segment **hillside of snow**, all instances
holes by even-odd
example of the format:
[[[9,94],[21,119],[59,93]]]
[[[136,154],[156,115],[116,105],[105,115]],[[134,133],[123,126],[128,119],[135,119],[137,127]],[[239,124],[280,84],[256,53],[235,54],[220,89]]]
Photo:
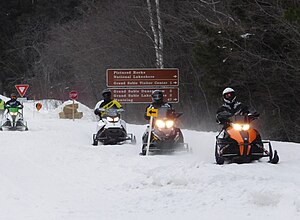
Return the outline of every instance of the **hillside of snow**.
[[[147,126],[127,124],[128,133],[134,133],[137,138],[137,145],[128,144],[111,146],[92,146],[92,134],[96,132],[97,121],[93,114],[93,110],[79,103],[79,111],[84,112],[84,118],[80,120],[59,119],[58,114],[68,102],[64,103],[54,100],[44,100],[42,109],[38,112],[35,108],[36,101],[25,102],[24,115],[28,123],[29,131],[22,132],[16,131],[0,131],[0,219],[11,220],[48,220],[61,219],[65,220],[134,219],[207,219],[211,220],[228,219],[234,220],[247,219],[283,219],[296,220],[300,219],[300,144],[279,142],[272,142],[273,148],[279,151],[280,161],[277,165],[267,163],[265,158],[259,162],[247,164],[236,164],[216,165],[214,159],[214,145],[216,133],[183,130],[185,140],[193,150],[193,153],[177,153],[170,155],[161,155],[139,156],[141,145],[141,137]]]

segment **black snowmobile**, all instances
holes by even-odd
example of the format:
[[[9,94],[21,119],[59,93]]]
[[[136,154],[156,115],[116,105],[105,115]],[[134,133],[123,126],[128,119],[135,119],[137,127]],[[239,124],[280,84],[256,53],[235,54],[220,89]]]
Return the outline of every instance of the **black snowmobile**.
[[[184,142],[184,138],[182,133],[180,129],[176,127],[176,121],[183,113],[178,113],[173,111],[168,108],[163,107],[158,109],[158,117],[154,118],[153,123],[150,140],[149,152],[165,152],[186,151],[190,151],[188,144]],[[149,125],[142,138],[143,143],[141,155],[146,155],[147,151],[147,145],[149,130]]]

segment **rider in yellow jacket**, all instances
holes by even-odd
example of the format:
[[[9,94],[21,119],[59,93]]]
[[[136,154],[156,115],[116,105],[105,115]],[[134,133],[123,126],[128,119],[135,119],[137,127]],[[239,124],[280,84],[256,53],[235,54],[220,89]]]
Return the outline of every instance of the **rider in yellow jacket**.
[[[108,89],[104,89],[102,93],[103,99],[104,100],[99,101],[96,105],[94,109],[94,113],[100,117],[101,120],[105,113],[104,112],[100,112],[100,108],[106,109],[115,108],[119,109],[122,108],[122,105],[117,101],[111,98],[111,91]]]

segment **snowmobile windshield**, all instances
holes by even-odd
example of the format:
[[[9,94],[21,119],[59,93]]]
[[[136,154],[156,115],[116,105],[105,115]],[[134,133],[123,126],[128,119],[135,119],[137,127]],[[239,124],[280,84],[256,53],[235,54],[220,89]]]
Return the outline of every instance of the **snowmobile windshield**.
[[[162,108],[158,108],[158,118],[170,118],[172,115],[172,110],[170,108],[166,107],[160,107]]]
[[[122,112],[125,110],[121,109],[116,109],[113,108],[105,110],[105,116],[114,117],[119,116],[121,111]]]
[[[249,123],[249,117],[246,115],[235,115],[231,117],[230,120],[231,122],[236,123]]]

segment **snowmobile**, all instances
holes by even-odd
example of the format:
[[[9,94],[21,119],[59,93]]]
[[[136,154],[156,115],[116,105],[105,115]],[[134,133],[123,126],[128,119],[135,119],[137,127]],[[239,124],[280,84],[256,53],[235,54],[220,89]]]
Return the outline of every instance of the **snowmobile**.
[[[132,145],[136,143],[136,139],[135,135],[127,133],[126,128],[126,123],[125,121],[121,119],[121,113],[124,112],[124,109],[106,109],[100,108],[98,113],[104,113],[104,115],[97,125],[97,133],[93,135],[93,146],[97,146],[99,141],[105,145],[112,145],[124,143],[126,141],[130,141]]]
[[[11,130],[26,131],[28,130],[27,123],[28,122],[25,122],[23,118],[23,114],[20,112],[20,108],[18,107],[10,107],[8,108],[7,108],[4,114],[0,129],[1,131],[4,130]]]
[[[149,152],[169,152],[184,151],[189,152],[190,150],[188,144],[184,142],[184,138],[182,133],[180,129],[175,126],[177,119],[184,113],[179,113],[169,109],[170,108],[162,107],[158,109],[158,117],[154,118],[153,123],[150,140]],[[150,126],[148,125],[147,129],[144,134],[142,138],[143,143],[141,155],[146,155],[147,151],[147,144]]]
[[[225,161],[240,163],[246,163],[250,162],[254,160],[258,160],[264,157],[268,157],[270,163],[275,164],[279,163],[279,157],[276,150],[273,152],[270,140],[268,141],[262,140],[260,135],[258,131],[252,127],[251,123],[258,118],[259,114],[257,113],[250,113],[247,115],[237,115],[231,116],[230,113],[225,112],[220,115],[228,121],[220,133],[216,136],[215,155],[215,159],[217,164],[224,164]],[[263,146],[268,145],[268,150]]]

